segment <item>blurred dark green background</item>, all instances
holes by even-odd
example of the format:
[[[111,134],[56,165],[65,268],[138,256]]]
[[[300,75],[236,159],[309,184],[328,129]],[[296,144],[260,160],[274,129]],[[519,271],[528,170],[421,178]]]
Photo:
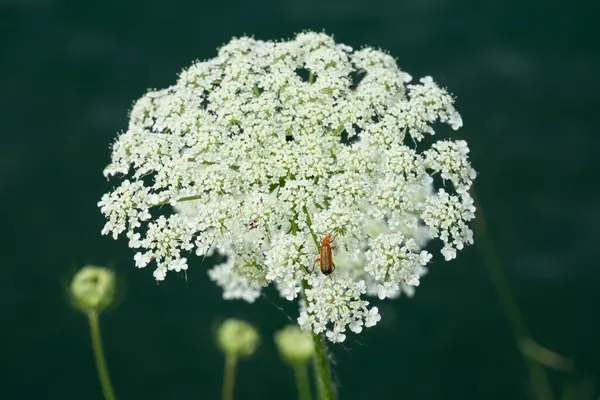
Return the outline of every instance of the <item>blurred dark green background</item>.
[[[548,371],[556,390],[567,380],[597,393],[600,383],[599,258],[598,123],[600,54],[597,42],[599,12],[595,2],[431,0],[267,0],[235,2],[0,0],[0,104],[2,128],[0,143],[0,186],[2,202],[2,274],[0,278],[0,370],[2,399],[101,400],[85,318],[67,305],[63,291],[70,274],[86,262],[114,266],[126,287],[121,305],[102,316],[105,349],[119,399],[219,399],[223,362],[211,339],[215,327],[221,319],[237,315],[257,325],[265,336],[258,355],[239,366],[238,399],[294,399],[293,375],[280,363],[271,340],[272,332],[295,318],[295,310],[269,292],[254,305],[224,301],[198,261],[190,268],[187,281],[174,275],[157,287],[150,270],[136,270],[126,240],[114,241],[99,234],[104,222],[95,203],[112,187],[101,175],[117,132],[126,128],[129,106],[149,88],[162,88],[174,83],[178,72],[194,60],[214,57],[217,47],[236,35],[251,34],[260,39],[280,39],[304,29],[324,30],[354,48],[365,44],[389,50],[414,77],[430,75],[458,97],[457,106],[466,124],[456,136],[468,140],[474,165],[478,172],[477,191],[500,260],[533,337],[541,344],[574,359],[575,367],[567,373]],[[341,399],[526,399],[528,394],[527,373],[482,260],[477,243],[450,263],[436,262],[413,298],[381,302],[382,324],[334,348],[336,373]]]

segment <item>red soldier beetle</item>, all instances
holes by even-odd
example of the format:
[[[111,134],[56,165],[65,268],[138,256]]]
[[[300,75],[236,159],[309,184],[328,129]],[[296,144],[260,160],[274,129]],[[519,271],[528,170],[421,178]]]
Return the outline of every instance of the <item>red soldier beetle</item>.
[[[334,272],[335,268],[335,264],[333,262],[332,249],[331,245],[335,239],[335,237],[332,238],[328,233],[323,238],[321,242],[320,249],[320,257],[315,260],[313,264],[313,270],[316,263],[318,260],[320,263],[320,268],[322,273],[327,276]]]

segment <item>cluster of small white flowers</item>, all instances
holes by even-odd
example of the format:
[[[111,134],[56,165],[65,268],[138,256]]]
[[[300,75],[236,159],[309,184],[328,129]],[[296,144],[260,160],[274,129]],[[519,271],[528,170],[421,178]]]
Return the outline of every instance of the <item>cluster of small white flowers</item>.
[[[282,297],[284,297],[288,300],[294,300],[301,291],[303,281],[309,273],[310,260],[304,250],[307,246],[307,238],[300,235],[288,235],[284,232],[280,232],[273,238],[273,245],[265,254],[265,259],[264,264],[267,270],[266,279],[269,282],[275,282]]]
[[[433,144],[431,149],[425,152],[425,166],[435,172],[439,172],[441,176],[444,180],[450,180],[454,186],[459,191],[465,191],[469,189],[476,176],[476,172],[471,166],[468,160],[468,155],[469,151],[466,141],[460,140],[455,142],[449,141],[439,141]]]
[[[361,299],[362,295],[366,294],[367,290],[365,282],[349,276],[341,275],[337,276],[335,280],[316,275],[311,275],[306,279],[310,289],[305,290],[306,299],[309,304],[307,308],[301,311],[298,322],[302,328],[318,334],[325,331],[327,338],[333,342],[343,342],[346,336],[344,332],[349,328],[353,333],[360,333],[364,327],[372,327],[381,319],[377,307],[368,308],[369,302]],[[327,329],[331,321],[333,329]]]
[[[427,150],[422,139],[435,133],[432,124],[441,121],[456,130],[463,125],[452,96],[427,77],[411,85],[411,76],[399,69],[393,56],[368,47],[356,51],[326,35],[306,31],[289,41],[267,42],[245,37],[234,39],[219,50],[218,57],[187,67],[173,86],[145,94],[132,108],[128,130],[114,142],[111,164],[104,170],[105,176],[124,176],[122,183],[98,203],[107,220],[102,234],[127,235],[138,268],[155,263],[154,278],[164,280],[168,271],[187,270],[189,253],[204,257],[216,250],[229,258],[209,271],[210,278],[223,288],[224,298],[254,301],[266,285],[274,284],[282,297],[301,302],[299,323],[305,330],[326,334],[331,341],[343,341],[348,329],[356,333],[380,320],[377,307],[371,307],[363,296],[396,297],[402,292],[411,296],[432,256],[423,248],[435,237],[443,242],[442,254],[448,260],[473,239],[468,223],[474,216],[473,201],[467,192],[476,176],[468,161],[468,147],[464,141],[437,141]],[[319,267],[330,262],[320,257],[320,243],[327,234],[333,245],[332,274],[325,278]],[[436,173],[449,185],[439,188],[433,183]]]
[[[441,252],[447,261],[456,258],[456,250],[462,250],[465,244],[473,244],[473,231],[468,227],[467,222],[475,217],[475,207],[473,203],[473,199],[465,192],[458,195],[451,195],[443,189],[439,189],[438,193],[427,200],[427,205],[421,217],[429,227],[433,238],[439,237],[443,242],[444,246]]]
[[[242,275],[234,272],[234,265],[236,260],[236,256],[230,256],[225,263],[220,264],[208,271],[210,279],[217,283],[223,290],[223,299],[242,299],[248,302],[252,303],[260,296],[263,286],[259,282],[249,279]]]
[[[119,235],[125,231],[128,225],[130,232],[141,226],[141,221],[148,221],[151,217],[148,207],[144,205],[148,202],[148,192],[144,186],[143,182],[139,181],[132,183],[126,179],[114,192],[105,194],[99,204],[101,208],[101,212],[109,218],[102,231],[103,235],[112,232],[113,238],[117,239]]]
[[[366,253],[367,262],[364,269],[368,273],[372,275],[376,282],[379,282],[378,291],[378,295],[381,300],[387,297],[395,297],[400,290],[400,283],[406,283],[411,286],[418,286],[423,267],[430,261],[432,255],[425,250],[421,250],[417,243],[413,238],[407,237],[401,233],[391,233],[387,234],[381,234],[371,241],[370,249]]]

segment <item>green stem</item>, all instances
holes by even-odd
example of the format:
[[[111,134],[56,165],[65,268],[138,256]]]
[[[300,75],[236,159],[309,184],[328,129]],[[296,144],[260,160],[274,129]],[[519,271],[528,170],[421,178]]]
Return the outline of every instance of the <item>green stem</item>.
[[[487,232],[487,228],[482,208],[480,204],[475,199],[476,211],[476,215],[474,226],[479,242],[479,247],[482,253],[483,263],[488,271],[491,280],[508,321],[510,329],[520,349],[523,343],[532,340],[528,331],[525,325],[523,317],[498,260],[497,254],[493,243]],[[530,358],[522,350],[521,353],[528,372],[535,398],[538,400],[553,400],[554,396],[544,367]]]
[[[87,313],[89,321],[93,350],[99,379],[101,384],[102,390],[105,400],[116,400],[116,398],[111,382],[104,354],[100,330],[99,323],[99,317],[97,311],[91,311]]]
[[[317,396],[319,400],[331,400],[335,399],[333,383],[331,376],[331,372],[329,363],[329,359],[326,346],[322,336],[313,333],[312,336],[315,347],[314,370],[317,392]],[[312,229],[312,223],[309,212],[305,205],[302,210],[306,213],[306,221],[318,252],[320,248],[318,240]],[[309,284],[306,280],[303,280],[303,296],[306,307],[308,310],[309,304],[305,294],[305,291],[311,288]]]
[[[223,383],[222,400],[233,400],[234,396],[235,380],[237,357],[228,354],[226,355],[225,364],[224,381]]]
[[[317,391],[319,400],[335,400],[334,390],[329,363],[329,359],[326,346],[321,335],[313,334],[313,339],[315,346],[314,369]]]
[[[298,393],[298,400],[312,400],[310,389],[310,385],[308,373],[308,366],[303,363],[299,363],[293,366],[297,385]]]

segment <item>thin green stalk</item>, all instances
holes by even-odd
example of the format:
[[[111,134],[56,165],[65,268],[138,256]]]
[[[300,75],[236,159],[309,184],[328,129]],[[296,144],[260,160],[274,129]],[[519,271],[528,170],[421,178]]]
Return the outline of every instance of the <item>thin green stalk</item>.
[[[225,361],[225,367],[222,397],[223,400],[233,400],[234,396],[235,380],[237,358],[236,356],[227,354]]]
[[[317,391],[319,400],[335,400],[334,390],[329,363],[329,359],[326,346],[321,335],[313,334],[313,338],[315,346],[314,369]]]
[[[312,400],[310,389],[310,385],[308,373],[308,367],[305,363],[300,363],[293,366],[295,376],[297,385],[298,393],[298,400]]]
[[[116,398],[111,382],[104,354],[100,330],[99,323],[99,314],[95,311],[90,311],[87,313],[89,321],[92,343],[98,374],[105,400],[116,400]]]
[[[483,212],[481,205],[475,199],[476,211],[476,216],[474,226],[481,251],[484,265],[488,271],[492,282],[508,321],[510,329],[515,339],[520,350],[523,342],[532,340],[528,331],[525,325],[523,317],[498,260],[498,257],[492,241],[488,234]],[[553,400],[554,398],[550,384],[544,367],[530,358],[522,351],[520,351],[529,374],[529,376],[534,396],[538,400]]]
[[[319,400],[335,400],[333,383],[330,370],[329,359],[326,346],[322,336],[313,333],[313,339],[315,347],[314,370],[317,392],[317,396]],[[318,253],[320,246],[316,236],[312,229],[312,221],[308,209],[304,205],[303,210],[306,214],[307,223]],[[309,306],[305,293],[305,291],[311,288],[308,282],[304,279],[303,284],[303,296],[307,310]]]

